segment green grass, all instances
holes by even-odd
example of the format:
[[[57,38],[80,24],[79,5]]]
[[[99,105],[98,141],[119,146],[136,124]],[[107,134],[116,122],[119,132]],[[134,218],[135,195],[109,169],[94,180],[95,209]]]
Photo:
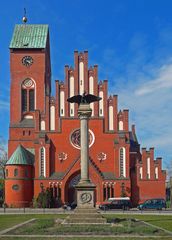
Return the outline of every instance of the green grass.
[[[33,238],[33,240],[46,240],[44,239],[49,240],[87,240],[85,239],[92,240],[108,240],[112,239],[119,240],[123,239],[128,240],[155,240],[155,238],[149,237],[145,237],[147,238],[143,237],[139,238],[137,236],[135,237],[131,236],[133,237],[119,237],[121,238],[115,237],[105,237],[101,238],[97,237],[93,237],[89,236],[89,238],[81,237],[69,237],[71,238],[60,237],[42,238],[38,237],[40,238]],[[4,237],[0,239],[5,240],[31,240],[31,238],[23,237],[25,238],[14,237],[6,238]],[[164,240],[171,239],[170,237],[162,237],[157,239],[161,240]]]
[[[13,226],[21,223],[28,220],[33,218],[42,219],[46,219],[46,218],[50,219],[54,219],[58,217],[59,218],[64,218],[67,216],[62,214],[60,215],[61,214],[56,215],[48,214],[33,214],[19,215],[13,214],[15,215],[0,215],[0,231]]]
[[[85,238],[87,237],[69,237],[71,238],[60,237],[42,238],[38,237],[40,238],[33,238],[33,240],[46,240],[44,239],[50,240],[48,239],[55,240],[85,240],[87,239],[91,240],[89,239],[96,240],[110,240],[112,239],[119,240],[123,239],[128,240],[155,240],[155,238],[149,237],[145,237],[147,238],[143,237],[139,238],[137,236],[135,237],[131,236],[133,237],[119,237],[121,238],[115,237],[116,238],[112,237],[104,237],[102,238],[98,237],[94,237],[89,236],[89,237]],[[9,239],[16,240],[31,240],[31,238],[23,237],[12,237],[8,238],[5,237],[1,238],[0,239],[5,240],[11,240]],[[158,237],[157,240],[171,240],[172,238],[170,237]]]
[[[118,218],[117,219],[115,215],[115,221],[113,221],[113,218],[108,218],[108,221],[111,221],[115,223],[111,225],[85,225],[87,224],[81,225],[61,225],[61,224],[60,220],[56,221],[58,217],[57,216],[53,218],[50,215],[49,217],[40,219],[37,219],[33,222],[28,223],[28,224],[14,230],[13,230],[7,234],[18,235],[24,235],[22,234],[28,235],[33,234],[38,235],[36,234],[45,235],[81,235],[79,234],[86,235],[103,235],[101,234],[109,235],[113,234],[114,235],[121,235],[125,234],[138,235],[142,235],[140,236],[147,235],[145,236],[152,235],[161,236],[168,235],[163,231],[150,226],[148,226],[143,223],[139,221],[135,221],[135,219]]]
[[[172,215],[124,215],[126,214],[122,215],[115,215],[117,214],[113,215],[108,214],[103,216],[107,217],[106,218],[110,220],[110,219],[117,218],[133,218],[141,220],[156,226],[159,227],[163,228],[169,231],[172,231]]]
[[[162,236],[161,238],[157,238],[163,240],[168,239],[172,239],[172,237],[166,239],[167,234],[162,231],[152,227],[146,226],[140,222],[135,222],[134,219],[138,219],[149,223],[153,225],[161,227],[170,231],[172,231],[172,216],[150,215],[131,215],[119,214],[121,215],[113,214],[107,214],[103,215],[109,221],[113,221],[115,225],[117,222],[117,226],[102,226],[98,225],[96,226],[84,225],[72,226],[62,225],[54,220],[61,219],[66,217],[68,215],[60,214],[54,214],[56,215],[48,214],[31,214],[27,215],[0,215],[0,230],[8,228],[33,218],[36,218],[36,220],[11,232],[12,235],[21,234],[32,235],[30,234],[51,235],[64,235],[64,238],[50,238],[51,240],[55,239],[62,240],[66,240],[65,234],[74,234],[78,235],[82,232],[90,236],[89,240],[93,239],[97,240],[101,238],[95,238],[90,235],[95,234],[106,235],[108,236],[100,239],[107,240],[112,238],[108,237],[109,234],[120,235],[126,234],[137,235],[136,237],[123,237],[127,240],[136,239],[152,240],[151,236]],[[20,238],[14,236],[11,238],[6,238],[4,237],[0,239],[24,240],[31,239],[26,237]],[[81,237],[76,238],[70,238],[70,240],[82,240],[87,238]],[[138,235],[143,236],[147,236],[147,238],[137,238]],[[41,240],[45,238],[34,238],[34,240]],[[133,219],[129,221],[125,219]],[[117,240],[122,238],[114,238]],[[116,223],[114,220],[112,219],[116,219]]]

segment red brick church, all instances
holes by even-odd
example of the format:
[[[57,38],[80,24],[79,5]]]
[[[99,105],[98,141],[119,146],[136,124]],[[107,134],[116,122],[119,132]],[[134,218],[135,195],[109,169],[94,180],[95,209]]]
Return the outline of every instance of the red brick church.
[[[74,202],[76,197],[75,186],[80,178],[80,123],[77,114],[77,105],[73,103],[68,103],[67,98],[78,94],[89,93],[102,97],[101,102],[91,103],[92,113],[89,123],[89,166],[90,178],[96,186],[95,197],[97,205],[102,202],[111,197],[129,196],[134,205],[147,199],[154,198],[165,198],[165,185],[166,173],[162,169],[162,162],[161,158],[154,159],[154,147],[147,150],[143,147],[140,151],[140,145],[137,139],[134,125],[129,126],[129,113],[128,109],[118,110],[118,95],[108,96],[108,80],[98,80],[98,65],[88,66],[88,52],[74,52],[74,67],[65,66],[65,74],[64,81],[55,80],[55,87],[56,91],[55,96],[51,96],[51,66],[49,32],[48,25],[16,25],[14,31],[10,45],[10,69],[11,77],[10,100],[9,154],[9,159],[6,165],[5,196],[5,201],[8,206],[29,206],[34,198],[43,190],[49,188],[52,196],[56,202]]]

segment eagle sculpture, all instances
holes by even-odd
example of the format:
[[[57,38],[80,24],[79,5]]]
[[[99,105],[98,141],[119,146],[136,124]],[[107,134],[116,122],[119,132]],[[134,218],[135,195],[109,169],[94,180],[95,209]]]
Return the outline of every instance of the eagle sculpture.
[[[82,104],[89,104],[93,102],[99,101],[103,98],[90,94],[86,94],[86,92],[84,92],[83,95],[76,95],[67,99],[68,102],[73,103],[77,103],[79,106],[82,102]]]

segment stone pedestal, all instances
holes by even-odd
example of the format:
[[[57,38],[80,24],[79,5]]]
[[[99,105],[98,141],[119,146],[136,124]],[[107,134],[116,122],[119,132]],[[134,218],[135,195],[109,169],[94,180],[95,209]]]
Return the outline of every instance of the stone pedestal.
[[[77,194],[77,207],[80,208],[91,208],[95,207],[95,190],[96,186],[92,183],[91,182],[86,184],[80,183],[76,186]]]
[[[89,105],[89,104],[84,103],[80,103],[78,111],[78,115],[80,119],[80,138],[81,144],[80,142],[81,150],[81,177],[80,181],[76,187],[77,193],[77,207],[80,208],[93,208],[95,204],[95,190],[96,186],[90,181],[89,176],[89,148],[88,129],[88,122],[89,118],[91,115],[92,111]]]

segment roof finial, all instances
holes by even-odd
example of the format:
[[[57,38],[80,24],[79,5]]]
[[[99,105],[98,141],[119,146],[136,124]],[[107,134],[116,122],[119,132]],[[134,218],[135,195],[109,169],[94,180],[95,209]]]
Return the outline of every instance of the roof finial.
[[[27,21],[26,12],[26,8],[24,8],[24,15],[22,19],[22,20],[25,25]]]

